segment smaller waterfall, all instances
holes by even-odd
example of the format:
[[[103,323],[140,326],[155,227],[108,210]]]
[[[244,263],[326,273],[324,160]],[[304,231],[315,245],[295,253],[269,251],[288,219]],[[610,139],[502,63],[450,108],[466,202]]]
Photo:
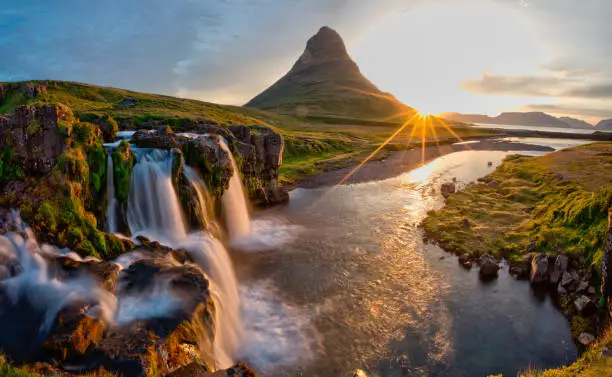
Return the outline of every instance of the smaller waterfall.
[[[107,233],[117,233],[117,201],[115,196],[114,173],[114,167],[112,159],[112,149],[110,148],[106,150],[108,154],[107,161],[107,193],[108,197],[107,202]]]
[[[225,140],[221,141],[220,146],[229,154],[233,170],[233,174],[230,181],[228,190],[222,195],[222,200],[225,223],[231,240],[235,241],[250,234],[251,230],[250,218],[239,170],[231,152]]]
[[[197,196],[198,203],[201,209],[201,213],[207,216],[206,223],[208,223],[211,215],[208,211],[208,207],[206,199],[208,192],[205,184],[196,171],[191,167],[187,165],[183,162],[183,171],[185,176],[193,188]]]
[[[130,184],[130,190],[128,198],[127,215],[128,223],[133,236],[143,235],[151,239],[172,245],[186,238],[186,228],[181,208],[172,181],[173,153],[169,151],[157,149],[144,149],[132,148],[136,158],[136,163],[133,168]]]

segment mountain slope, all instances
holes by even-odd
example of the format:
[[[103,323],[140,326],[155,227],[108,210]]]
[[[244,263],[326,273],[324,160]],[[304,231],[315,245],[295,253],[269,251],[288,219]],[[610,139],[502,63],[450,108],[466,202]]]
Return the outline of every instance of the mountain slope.
[[[598,123],[595,127],[596,130],[603,131],[612,131],[612,119],[606,119],[608,120],[603,120]]]
[[[377,87],[362,75],[357,65],[349,56],[344,43],[339,34],[329,27],[322,27],[317,34],[308,40],[306,49],[288,73],[267,89],[248,102],[245,106],[284,114],[328,116],[369,119],[381,119],[390,118],[404,112],[413,113],[413,109],[403,104],[390,94],[381,92]]]
[[[569,128],[592,129],[592,126],[585,122],[572,118],[557,118],[551,115],[541,112],[505,112],[495,117],[491,117],[483,114],[471,114],[449,113],[442,115],[446,118],[455,121],[471,123],[480,123],[508,125],[534,126],[560,128]]]

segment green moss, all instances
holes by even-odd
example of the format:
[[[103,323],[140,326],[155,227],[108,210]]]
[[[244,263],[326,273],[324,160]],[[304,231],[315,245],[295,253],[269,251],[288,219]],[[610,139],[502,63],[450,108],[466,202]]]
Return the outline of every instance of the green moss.
[[[24,173],[16,158],[15,157],[13,149],[9,147],[5,147],[0,155],[0,182],[24,178]]]
[[[116,197],[118,201],[125,205],[129,194],[130,182],[132,169],[135,161],[133,154],[131,153],[129,144],[127,141],[123,140],[118,147],[114,148],[112,154],[113,164],[114,168],[115,190]]]
[[[46,200],[38,207],[38,210],[35,216],[35,219],[38,224],[52,232],[55,232],[57,228],[59,213],[58,215],[57,209],[50,201]]]
[[[40,121],[36,120],[34,120],[27,126],[26,131],[28,135],[32,135],[36,133],[40,128]]]

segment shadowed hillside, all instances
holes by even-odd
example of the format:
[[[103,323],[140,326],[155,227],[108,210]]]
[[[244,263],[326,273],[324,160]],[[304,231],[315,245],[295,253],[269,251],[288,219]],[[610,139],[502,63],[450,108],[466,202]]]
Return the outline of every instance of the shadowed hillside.
[[[390,94],[382,92],[372,83],[362,75],[357,65],[348,54],[344,42],[338,33],[329,27],[324,27],[307,42],[306,49],[289,72],[274,84],[251,100],[244,106],[286,114],[298,115],[335,116],[368,119],[392,119],[402,113],[415,111],[400,102]]]

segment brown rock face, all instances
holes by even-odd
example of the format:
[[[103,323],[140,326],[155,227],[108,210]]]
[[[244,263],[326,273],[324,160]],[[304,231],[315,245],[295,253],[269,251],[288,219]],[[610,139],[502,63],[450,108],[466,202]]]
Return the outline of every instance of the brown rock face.
[[[249,127],[243,126],[230,126],[229,128],[238,141],[234,145],[234,154],[240,155],[240,168],[243,174],[243,180],[249,194],[252,204],[262,207],[270,206],[288,201],[288,194],[278,183],[279,170],[282,163],[282,156],[284,148],[284,140],[281,135],[266,127],[253,126]]]
[[[0,83],[0,103],[7,99],[11,95],[15,94],[19,94],[19,92],[28,99],[33,99],[47,92],[47,88],[45,85],[33,83]]]
[[[55,163],[57,157],[65,151],[66,147],[65,137],[70,133],[70,128],[74,119],[72,112],[67,106],[60,104],[38,106],[23,106],[16,108],[10,117],[0,117],[0,149],[10,148],[24,172],[33,175],[42,175],[50,172]]]

